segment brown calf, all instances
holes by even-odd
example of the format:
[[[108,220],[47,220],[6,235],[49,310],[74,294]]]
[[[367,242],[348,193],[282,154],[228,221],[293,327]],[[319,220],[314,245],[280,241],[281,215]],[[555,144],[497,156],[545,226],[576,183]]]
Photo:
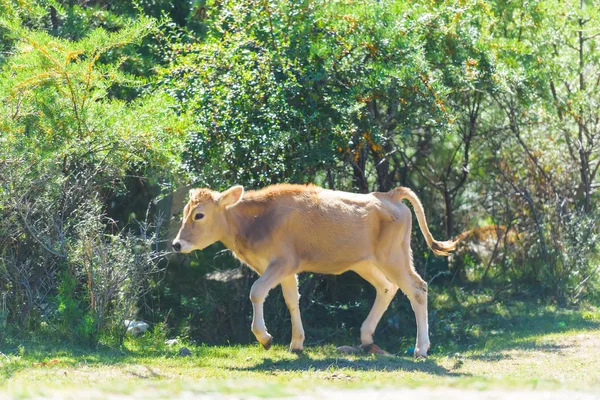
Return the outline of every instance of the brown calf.
[[[456,241],[440,242],[433,239],[427,225],[422,206],[417,196],[408,188],[399,187],[387,193],[355,194],[324,189],[310,185],[274,185],[258,191],[245,192],[242,186],[235,186],[221,193],[207,189],[195,189],[190,192],[191,198],[184,210],[182,226],[173,244],[174,251],[185,253],[206,247],[220,240],[239,259],[256,271],[261,276],[252,286],[250,294],[254,312],[252,330],[259,342],[268,350],[273,339],[266,329],[263,317],[263,303],[270,290],[280,284],[291,315],[292,329],[291,351],[303,351],[304,334],[299,307],[297,273],[304,272],[339,274],[352,269],[375,287],[377,292],[374,306],[361,327],[361,342],[364,347],[372,346],[374,332],[379,321],[399,288],[408,296],[416,316],[417,336],[414,356],[426,356],[430,345],[428,331],[427,300],[427,285],[414,270],[410,244],[412,217],[409,208],[401,202],[405,198],[412,204],[421,230],[430,248],[438,255],[447,255],[456,247]]]

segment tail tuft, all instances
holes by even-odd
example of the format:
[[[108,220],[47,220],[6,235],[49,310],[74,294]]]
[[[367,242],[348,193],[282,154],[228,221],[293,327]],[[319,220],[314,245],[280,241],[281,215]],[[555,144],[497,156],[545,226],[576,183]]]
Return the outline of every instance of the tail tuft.
[[[441,242],[434,240],[431,245],[431,248],[434,253],[435,254],[441,256],[449,256],[451,251],[455,250],[458,243],[458,240],[452,241],[447,241]]]
[[[408,188],[402,187],[398,187],[389,192],[393,199],[400,201],[404,199],[408,200],[412,205],[420,228],[428,245],[436,255],[443,256],[449,256],[451,251],[455,250],[456,246],[461,239],[460,235],[455,241],[438,241],[433,238],[429,230],[424,213],[423,207],[419,199],[415,193]]]

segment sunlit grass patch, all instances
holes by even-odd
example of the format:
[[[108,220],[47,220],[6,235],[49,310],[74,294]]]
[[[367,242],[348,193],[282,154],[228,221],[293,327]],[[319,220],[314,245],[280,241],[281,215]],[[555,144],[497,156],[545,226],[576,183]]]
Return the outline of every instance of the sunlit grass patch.
[[[81,391],[85,395],[108,393],[144,395],[150,394],[154,397],[166,397],[180,393],[219,393],[265,397],[282,397],[329,387],[350,389],[404,387],[447,387],[483,390],[496,389],[554,390],[563,388],[575,390],[600,390],[600,377],[592,372],[600,370],[600,352],[599,309],[589,306],[576,311],[529,303],[495,304],[477,300],[466,309],[457,308],[464,318],[453,322],[452,330],[441,329],[442,321],[435,321],[436,337],[440,339],[426,360],[414,359],[401,351],[391,357],[368,354],[341,354],[334,345],[307,346],[305,352],[299,355],[288,352],[287,344],[276,344],[267,352],[257,344],[224,346],[197,345],[183,339],[173,346],[165,345],[163,334],[151,332],[142,338],[127,338],[121,348],[102,346],[96,349],[57,343],[31,342],[3,351],[7,357],[0,357],[0,384],[3,391],[26,398],[46,395],[55,391]],[[192,356],[181,357],[178,349],[184,346],[191,350]]]

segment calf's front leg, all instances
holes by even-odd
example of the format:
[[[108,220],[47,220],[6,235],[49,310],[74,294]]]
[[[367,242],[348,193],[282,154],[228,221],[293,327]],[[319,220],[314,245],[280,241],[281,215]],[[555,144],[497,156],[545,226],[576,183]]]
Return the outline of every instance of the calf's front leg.
[[[293,269],[291,263],[280,260],[276,260],[271,262],[263,274],[253,283],[250,293],[250,297],[253,307],[253,312],[252,331],[259,342],[267,350],[272,346],[272,337],[267,331],[264,320],[263,308],[264,302],[270,290],[283,281],[288,276],[293,273]]]

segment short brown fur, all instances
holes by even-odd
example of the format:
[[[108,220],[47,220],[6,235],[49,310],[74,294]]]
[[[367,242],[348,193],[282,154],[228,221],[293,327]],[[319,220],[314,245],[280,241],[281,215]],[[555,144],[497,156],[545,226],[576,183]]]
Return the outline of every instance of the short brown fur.
[[[355,194],[324,189],[311,185],[286,185],[271,186],[261,190],[244,192],[243,187],[233,187],[222,193],[200,188],[191,192],[191,201],[186,206],[182,227],[174,243],[183,252],[200,249],[220,240],[240,259],[261,275],[252,288],[250,295],[254,310],[252,329],[260,343],[266,348],[273,342],[264,325],[262,305],[269,291],[280,283],[292,318],[292,342],[289,349],[296,351],[303,349],[304,333],[298,308],[297,273],[308,272],[339,274],[352,269],[376,287],[377,295],[373,308],[360,331],[363,346],[371,344],[375,327],[399,287],[410,299],[417,321],[417,342],[414,355],[425,356],[429,347],[427,312],[427,285],[413,268],[410,243],[412,216],[409,210],[401,201],[406,198],[413,206],[419,225],[428,244],[435,254],[446,255],[456,247],[456,242],[440,242],[433,239],[427,225],[421,202],[409,188],[397,188],[387,193]]]

